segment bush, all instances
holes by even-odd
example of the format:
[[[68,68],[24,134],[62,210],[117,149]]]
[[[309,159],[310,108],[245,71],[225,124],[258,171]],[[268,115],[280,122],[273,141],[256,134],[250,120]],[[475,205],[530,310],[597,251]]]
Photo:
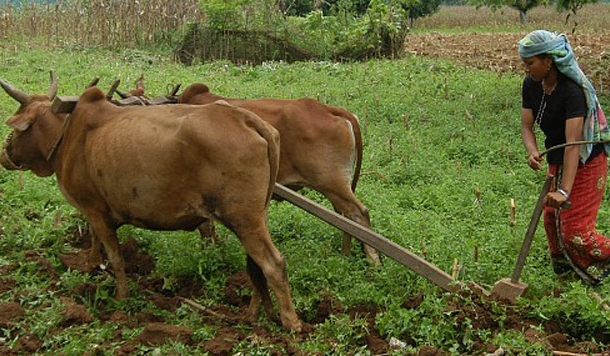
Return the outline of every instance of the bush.
[[[362,16],[357,14],[358,9],[338,2],[333,15],[327,15],[321,9],[310,12],[303,18],[292,16],[284,16],[273,0],[246,0],[218,1],[214,0],[202,2],[201,9],[205,16],[205,22],[189,25],[183,40],[177,50],[177,56],[182,63],[190,64],[196,59],[203,61],[227,59],[237,62],[259,63],[271,60],[281,60],[290,62],[314,59],[319,60],[364,60],[372,58],[396,58],[402,50],[407,30],[406,22],[408,14],[398,3],[393,5],[380,1],[372,1]]]

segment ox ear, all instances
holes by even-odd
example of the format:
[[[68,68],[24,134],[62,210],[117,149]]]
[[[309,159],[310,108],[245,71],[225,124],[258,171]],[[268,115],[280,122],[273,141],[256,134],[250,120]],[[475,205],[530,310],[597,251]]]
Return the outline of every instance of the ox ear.
[[[20,132],[27,130],[35,120],[35,116],[31,115],[17,115],[13,117],[9,119],[8,119],[6,123],[15,130],[18,131],[22,131]]]

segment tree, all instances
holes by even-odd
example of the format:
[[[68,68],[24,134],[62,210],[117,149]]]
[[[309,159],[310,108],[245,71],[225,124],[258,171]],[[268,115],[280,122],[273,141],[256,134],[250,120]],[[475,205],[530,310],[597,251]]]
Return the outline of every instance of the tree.
[[[508,6],[515,9],[519,11],[520,21],[521,24],[527,24],[527,12],[532,9],[538,6],[548,4],[549,0],[470,0],[469,2],[474,5],[478,7],[483,6],[488,6],[494,10],[499,8],[503,6]]]
[[[435,13],[438,9],[443,0],[422,0],[418,1],[410,1],[409,4],[402,4],[403,9],[407,12],[410,22],[410,26],[412,29],[415,19],[424,17]]]
[[[370,0],[301,0],[281,0],[281,1],[276,2],[282,6],[278,6],[283,13],[294,16],[304,16],[315,10],[321,10],[325,16],[341,11],[347,11],[359,15],[363,15],[369,6]]]
[[[571,15],[575,16],[580,9],[587,4],[600,2],[598,0],[557,0],[556,6],[558,10],[564,10],[568,11],[565,21],[566,25],[567,24]],[[577,23],[575,20],[572,32],[575,32],[576,27]]]
[[[310,0],[282,0],[276,2],[276,6],[278,7],[280,11],[286,15],[293,16],[303,16],[309,13],[314,10],[314,2]]]
[[[365,15],[371,6],[379,6],[379,3],[389,6],[394,6],[399,5],[405,10],[412,26],[414,20],[431,14],[435,12],[444,0],[384,0],[380,1],[372,0],[325,0],[320,2],[319,0],[278,0],[280,10],[287,15],[304,16],[314,10],[321,10],[325,16],[342,12],[347,12],[359,16]]]

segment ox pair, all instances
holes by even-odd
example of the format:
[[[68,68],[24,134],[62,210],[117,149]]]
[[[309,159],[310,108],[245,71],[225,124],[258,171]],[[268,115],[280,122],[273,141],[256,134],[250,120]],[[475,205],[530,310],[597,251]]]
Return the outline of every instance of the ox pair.
[[[89,88],[80,96],[72,114],[56,114],[51,109],[51,103],[57,92],[57,78],[51,73],[51,87],[47,95],[29,95],[0,80],[0,86],[21,105],[15,115],[6,121],[13,130],[4,143],[0,156],[0,164],[10,170],[29,170],[42,178],[55,174],[62,193],[87,219],[92,233],[90,263],[97,265],[102,261],[101,246],[105,249],[116,280],[116,298],[126,298],[129,293],[124,261],[120,253],[116,229],[125,224],[156,230],[193,230],[209,219],[220,221],[237,236],[247,252],[247,266],[254,288],[248,315],[254,321],[263,305],[270,314],[272,306],[267,285],[272,289],[277,300],[282,325],[286,328],[299,331],[302,325],[294,309],[287,279],[285,260],[270,239],[266,213],[280,166],[279,134],[272,126],[251,112],[225,103],[215,103],[200,106],[184,105],[136,106],[119,107],[107,101],[105,95],[96,87]]]

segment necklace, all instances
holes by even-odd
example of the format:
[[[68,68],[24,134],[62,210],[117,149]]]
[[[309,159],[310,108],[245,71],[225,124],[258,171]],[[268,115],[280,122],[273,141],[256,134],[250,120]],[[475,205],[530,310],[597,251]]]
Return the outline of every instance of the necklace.
[[[540,128],[542,120],[545,109],[546,111],[546,106],[545,93],[543,88],[542,95],[540,106],[535,119],[535,122]]]

